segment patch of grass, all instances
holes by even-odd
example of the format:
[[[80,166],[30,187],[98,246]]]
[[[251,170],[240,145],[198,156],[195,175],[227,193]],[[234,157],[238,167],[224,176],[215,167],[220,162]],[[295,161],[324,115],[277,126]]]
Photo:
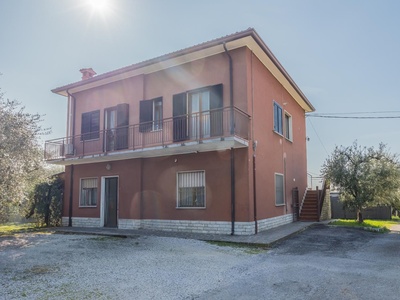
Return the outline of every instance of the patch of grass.
[[[122,236],[102,236],[98,235],[100,236],[93,237],[88,240],[98,241],[102,241],[117,240],[121,240],[121,239],[126,237]]]
[[[222,247],[228,247],[242,249],[245,253],[250,254],[258,254],[268,250],[268,247],[264,245],[254,244],[237,243],[220,241],[207,241],[207,243],[214,245],[216,245]]]
[[[331,225],[346,226],[353,227],[374,228],[379,229],[385,232],[388,232],[391,225],[395,225],[400,223],[400,219],[399,218],[395,218],[391,220],[377,220],[365,219],[364,222],[360,223],[355,220],[351,219],[352,220],[346,219],[340,219],[336,221],[329,223]]]
[[[36,231],[41,229],[42,227],[38,227],[36,223],[7,223],[5,224],[0,224],[0,236],[3,235],[8,235],[18,233]]]

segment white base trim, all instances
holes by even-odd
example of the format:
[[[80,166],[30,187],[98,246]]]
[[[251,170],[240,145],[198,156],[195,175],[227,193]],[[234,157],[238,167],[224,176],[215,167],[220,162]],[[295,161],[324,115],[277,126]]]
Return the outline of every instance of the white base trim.
[[[89,218],[77,217],[73,217],[72,220],[72,226],[75,227],[101,227],[100,224],[100,218]],[[67,217],[62,217],[62,225],[64,226],[68,226],[69,220],[69,218]]]
[[[136,219],[118,219],[118,228],[136,230],[141,228],[146,229],[177,232],[187,232],[213,234],[231,234],[231,222],[223,221],[205,221],[183,220],[168,220],[146,219],[142,220]],[[258,222],[258,231],[262,231],[293,222],[293,214],[286,214],[286,215],[260,220]],[[72,217],[72,227],[101,227],[100,223],[100,218],[86,218]],[[235,222],[235,235],[250,235],[255,234],[255,227],[254,222]],[[63,217],[62,222],[63,226],[68,226],[68,217]]]

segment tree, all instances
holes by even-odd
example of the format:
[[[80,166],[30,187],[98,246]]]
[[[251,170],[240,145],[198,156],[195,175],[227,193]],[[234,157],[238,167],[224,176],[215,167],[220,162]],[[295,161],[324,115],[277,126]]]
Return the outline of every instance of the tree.
[[[26,216],[27,219],[34,216],[36,220],[39,225],[45,224],[47,226],[61,226],[61,220],[62,209],[63,189],[64,183],[59,175],[54,175],[37,184],[34,189],[31,193],[29,198],[30,204]]]
[[[38,141],[39,135],[44,134],[49,130],[42,129],[39,123],[41,122],[41,116],[37,114],[32,114],[25,112],[25,108],[17,101],[11,101],[5,98],[0,88],[0,222],[7,221],[10,212],[17,210],[21,207],[32,185],[43,171],[43,153]]]
[[[400,176],[400,167],[397,156],[389,153],[385,145],[381,143],[377,149],[358,146],[356,141],[352,146],[346,147],[341,146],[335,148],[331,156],[325,162],[321,171],[324,177],[330,180],[332,184],[338,187],[341,193],[341,199],[347,207],[354,208],[357,212],[357,222],[363,222],[361,210],[376,205],[393,205],[398,206],[399,202]]]

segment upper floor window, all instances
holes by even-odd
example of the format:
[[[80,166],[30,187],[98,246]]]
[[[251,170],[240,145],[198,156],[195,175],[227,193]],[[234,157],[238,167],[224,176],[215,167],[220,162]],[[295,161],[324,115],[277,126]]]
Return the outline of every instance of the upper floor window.
[[[146,100],[140,101],[140,132],[146,132],[160,130],[162,129],[163,121],[163,112],[162,97],[161,97],[150,100]]]
[[[99,137],[100,125],[100,110],[96,110],[98,111],[87,112],[82,114],[81,133],[81,139],[82,141],[87,140],[98,139]]]
[[[285,138],[291,141],[292,141],[293,137],[292,130],[292,116],[286,112],[285,113],[284,119],[285,129],[284,127],[285,131],[285,135],[284,133]]]
[[[282,109],[280,105],[275,102],[273,103],[274,107],[273,109],[274,111],[274,131],[282,135],[283,135],[283,126],[282,113]]]
[[[173,96],[173,138],[175,142],[191,139],[200,139],[207,138],[211,136],[221,136],[223,133],[223,85],[219,83],[218,85],[210,86],[174,95]]]

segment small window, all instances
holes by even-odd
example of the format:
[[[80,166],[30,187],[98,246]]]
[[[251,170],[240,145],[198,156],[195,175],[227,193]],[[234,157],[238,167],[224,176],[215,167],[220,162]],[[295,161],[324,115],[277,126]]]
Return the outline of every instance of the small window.
[[[285,113],[285,138],[291,141],[292,141],[292,119],[291,115],[289,115],[286,111]]]
[[[180,208],[205,208],[205,171],[197,171],[195,172],[182,172],[177,174],[177,206]]]
[[[81,140],[83,141],[87,140],[98,139],[99,138],[100,124],[100,110],[84,113],[82,114],[81,133]]]
[[[92,207],[97,205],[97,182],[98,182],[97,178],[89,178],[85,179],[81,179],[80,204],[79,202],[80,207]]]
[[[283,126],[282,113],[282,109],[275,101],[274,103],[274,131],[282,135],[283,135]]]
[[[163,121],[163,111],[162,98],[160,97],[155,99],[150,100],[146,100],[140,101],[140,132],[146,132],[160,130],[162,129]]]
[[[284,205],[284,176],[281,174],[277,174],[276,172],[275,177],[275,201],[276,205]]]

